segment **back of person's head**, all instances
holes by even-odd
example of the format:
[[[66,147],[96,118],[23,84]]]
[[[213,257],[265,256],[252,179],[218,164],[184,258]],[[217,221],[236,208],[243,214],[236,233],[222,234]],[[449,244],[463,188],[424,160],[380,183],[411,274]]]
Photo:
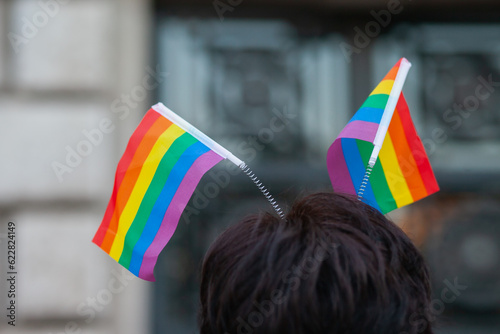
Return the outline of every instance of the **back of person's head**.
[[[299,334],[392,334],[432,333],[429,321],[430,286],[428,272],[422,256],[402,230],[376,210],[354,198],[332,193],[317,193],[309,196],[295,203],[284,220],[267,213],[250,217],[230,227],[218,237],[206,254],[202,269],[201,285],[200,334],[265,334],[276,333]]]

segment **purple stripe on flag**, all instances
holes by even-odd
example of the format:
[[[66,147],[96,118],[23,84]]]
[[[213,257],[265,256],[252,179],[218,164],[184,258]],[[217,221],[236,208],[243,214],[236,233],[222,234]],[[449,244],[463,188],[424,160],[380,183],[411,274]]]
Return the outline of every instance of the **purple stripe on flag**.
[[[348,169],[342,148],[341,140],[339,137],[330,147],[327,154],[327,167],[330,178],[335,192],[356,195],[357,193],[352,182],[351,176]]]
[[[208,151],[196,160],[186,174],[172,200],[164,216],[160,227],[153,241],[145,253],[139,273],[140,278],[150,281],[155,281],[154,276],[154,269],[159,255],[172,236],[175,231],[182,213],[203,175],[224,158],[212,151]]]
[[[373,143],[375,136],[379,126],[379,124],[377,123],[356,120],[347,124],[345,128],[341,132],[337,138],[353,138],[362,140],[367,141]]]

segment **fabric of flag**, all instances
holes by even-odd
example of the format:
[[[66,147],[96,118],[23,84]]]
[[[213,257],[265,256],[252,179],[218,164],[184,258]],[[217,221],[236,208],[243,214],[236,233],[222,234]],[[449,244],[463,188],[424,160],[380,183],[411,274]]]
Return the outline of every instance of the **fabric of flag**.
[[[142,279],[154,281],[153,271],[159,255],[173,234],[184,209],[203,175],[223,158],[191,135],[151,108],[144,117],[130,139],[127,147],[117,167],[113,192],[100,226],[92,241],[131,272]]]
[[[416,201],[438,191],[439,189],[426,152],[413,124],[405,98],[401,93],[376,163],[373,168],[370,178],[362,197],[363,201],[385,214],[395,209]],[[364,177],[370,156],[374,147],[373,142],[400,65],[401,59],[389,72],[373,91],[341,132],[328,150],[327,159],[327,167],[334,191],[348,194],[357,195]]]

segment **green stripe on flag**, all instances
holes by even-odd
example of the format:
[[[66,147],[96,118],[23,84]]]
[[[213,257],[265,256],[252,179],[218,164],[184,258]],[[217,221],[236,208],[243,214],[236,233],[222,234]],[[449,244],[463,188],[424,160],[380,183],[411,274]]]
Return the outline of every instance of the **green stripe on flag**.
[[[391,211],[397,207],[396,203],[387,183],[386,177],[379,159],[378,159],[376,163],[373,168],[370,178],[370,184],[374,193],[375,198],[381,210],[384,214]],[[356,140],[357,144],[359,150],[365,166],[367,166],[374,146],[371,142],[360,140]]]
[[[141,203],[137,213],[126,235],[124,246],[122,253],[119,260],[120,264],[127,268],[129,267],[134,247],[138,241],[146,224],[154,206],[169,176],[171,171],[185,150],[198,141],[190,133],[184,133],[175,140],[162,158],[151,182]]]
[[[390,95],[384,94],[376,94],[374,95],[370,95],[360,108],[360,109],[365,107],[376,108],[384,110],[388,100],[389,96]]]

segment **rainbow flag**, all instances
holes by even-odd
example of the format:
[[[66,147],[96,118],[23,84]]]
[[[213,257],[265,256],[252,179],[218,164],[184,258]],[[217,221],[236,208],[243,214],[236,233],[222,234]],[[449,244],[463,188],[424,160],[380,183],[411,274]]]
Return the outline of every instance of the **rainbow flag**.
[[[336,192],[357,195],[365,202],[385,214],[395,209],[414,202],[438,191],[439,187],[436,180],[423,145],[416,131],[410,115],[408,106],[401,90],[394,92],[395,83],[401,64],[408,61],[402,58],[389,72],[373,91],[341,132],[328,150],[327,159],[327,166],[332,185]],[[394,100],[395,106],[392,117],[388,119],[388,128],[382,130],[386,130],[385,138],[381,137],[381,147],[377,159],[371,169],[369,163],[375,148],[375,143],[386,107],[390,101],[391,93]],[[367,166],[371,173],[367,173]],[[362,193],[360,197],[360,188]]]
[[[153,271],[159,254],[173,235],[181,215],[202,176],[217,163],[227,157],[238,165],[243,163],[160,103],[148,111],[131,137],[127,147],[117,167],[113,191],[102,222],[92,241],[131,272],[142,279],[154,281]]]

